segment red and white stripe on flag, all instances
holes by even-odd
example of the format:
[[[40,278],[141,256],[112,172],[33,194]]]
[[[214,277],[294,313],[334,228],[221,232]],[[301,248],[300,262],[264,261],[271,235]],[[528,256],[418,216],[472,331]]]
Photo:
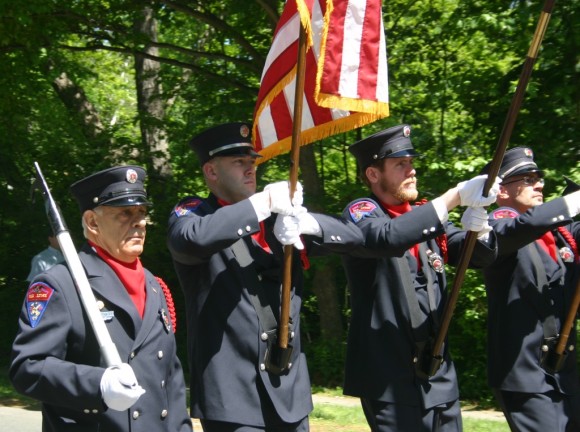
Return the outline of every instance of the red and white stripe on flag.
[[[290,150],[291,145],[297,62],[298,44],[300,25],[304,26],[309,41],[305,62],[305,85],[303,99],[301,145],[305,145],[332,135],[354,129],[389,115],[387,62],[386,47],[382,15],[381,0],[288,0],[274,34],[273,44],[266,60],[254,115],[253,134],[254,146],[263,157],[256,161],[260,163]]]

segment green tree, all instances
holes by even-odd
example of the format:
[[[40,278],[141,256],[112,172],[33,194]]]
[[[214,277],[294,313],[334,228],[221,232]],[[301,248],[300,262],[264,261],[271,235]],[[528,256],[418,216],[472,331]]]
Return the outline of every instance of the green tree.
[[[46,226],[42,200],[29,201],[33,162],[38,160],[76,240],[81,241],[78,211],[67,189],[73,181],[113,163],[135,163],[148,167],[149,189],[155,201],[144,264],[163,277],[173,289],[181,321],[178,337],[185,337],[182,301],[165,244],[166,218],[174,203],[185,194],[205,192],[198,164],[187,143],[193,134],[224,121],[251,120],[264,61],[284,2],[272,0],[241,1],[237,0],[128,0],[29,0],[25,2],[0,1],[0,153],[0,302],[7,330],[0,341],[0,364],[7,360],[31,256],[45,246]],[[320,141],[301,150],[301,178],[308,208],[338,214],[348,201],[366,193],[347,148],[353,142],[380,129],[405,121],[413,126],[413,141],[424,157],[418,161],[420,195],[432,199],[453,184],[475,174],[492,157],[542,5],[524,1],[394,0],[383,3],[389,62],[391,116],[366,127]],[[580,109],[580,3],[563,1],[555,6],[510,145],[531,145],[547,175],[546,194],[555,196],[563,189],[562,173],[580,181],[580,160],[577,134]],[[312,260],[304,312],[311,369],[318,384],[341,384],[344,337],[349,315],[348,294],[339,259]],[[485,296],[479,274],[468,272],[450,331],[463,397],[486,398],[484,350],[486,310]],[[288,177],[289,157],[282,156],[259,166],[259,184]]]

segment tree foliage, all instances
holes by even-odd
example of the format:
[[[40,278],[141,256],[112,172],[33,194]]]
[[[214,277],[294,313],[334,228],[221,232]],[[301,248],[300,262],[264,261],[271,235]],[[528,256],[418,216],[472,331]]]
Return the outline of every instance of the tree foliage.
[[[6,331],[1,341],[0,361],[6,362],[31,256],[45,246],[47,227],[41,198],[30,201],[32,163],[38,160],[75,238],[81,244],[80,216],[67,188],[77,179],[115,163],[137,163],[149,169],[149,187],[155,202],[143,264],[167,280],[173,289],[179,309],[183,307],[165,242],[166,217],[177,199],[187,194],[206,191],[198,164],[187,143],[193,134],[221,122],[251,120],[263,65],[282,6],[282,1],[196,0],[29,0],[25,2],[0,1],[0,83],[4,92],[0,100],[0,259],[0,295]],[[388,50],[391,116],[365,128],[328,138],[301,151],[301,178],[305,186],[307,207],[337,215],[350,200],[366,193],[347,148],[360,137],[400,122],[412,124],[414,144],[424,156],[418,161],[420,194],[431,199],[457,182],[475,174],[492,157],[542,6],[530,1],[391,0],[383,5]],[[577,130],[580,111],[580,3],[564,2],[556,4],[509,146],[528,145],[535,149],[538,161],[547,173],[546,194],[556,196],[563,188],[562,174],[580,180]],[[339,260],[312,261],[304,316],[310,365],[319,384],[340,384],[344,337],[349,315],[348,293]],[[485,294],[478,274],[468,273],[451,331],[452,346],[458,363],[463,397],[485,398]],[[259,184],[288,177],[289,160],[284,155],[259,166]],[[178,337],[186,336],[184,324]]]

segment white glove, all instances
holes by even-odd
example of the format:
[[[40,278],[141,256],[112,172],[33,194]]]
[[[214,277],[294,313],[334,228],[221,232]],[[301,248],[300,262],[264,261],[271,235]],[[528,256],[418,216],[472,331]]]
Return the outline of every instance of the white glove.
[[[132,405],[136,403],[139,397],[146,392],[138,383],[132,368],[129,364],[125,363],[117,366],[112,366],[106,369],[101,379],[100,388],[103,399],[106,405],[110,408],[117,411],[123,411],[129,409]]]
[[[273,231],[279,242],[284,245],[292,245],[300,250],[304,249],[304,246],[300,238],[300,230],[299,219],[294,216],[279,215],[276,220]]]
[[[464,230],[474,231],[478,233],[478,239],[483,239],[488,237],[489,233],[492,229],[488,222],[488,217],[487,213],[483,207],[468,207],[463,214],[461,220],[462,226]]]
[[[322,237],[322,230],[318,222],[311,214],[304,211],[305,212],[298,213],[296,217],[299,223],[299,230],[300,234],[304,234],[317,236]]]
[[[571,219],[580,213],[580,190],[571,193],[564,196],[564,200],[568,208]]]
[[[291,201],[290,198],[290,190],[288,181],[281,181],[267,185],[264,189],[269,198],[269,208],[271,212],[286,215],[296,215],[303,202],[303,189],[301,184],[297,181],[295,193]]]
[[[490,189],[487,197],[483,197],[483,188],[487,179],[487,175],[479,175],[467,181],[461,182],[456,185],[459,193],[461,206],[478,207],[485,207],[495,202],[499,191],[499,187],[500,179],[496,177],[495,181]]]

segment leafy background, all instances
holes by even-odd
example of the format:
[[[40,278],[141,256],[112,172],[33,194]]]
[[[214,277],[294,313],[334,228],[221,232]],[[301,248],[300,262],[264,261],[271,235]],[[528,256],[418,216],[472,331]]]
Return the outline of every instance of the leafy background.
[[[31,199],[32,162],[38,161],[62,209],[74,239],[81,245],[80,216],[68,189],[73,182],[93,172],[120,163],[136,163],[148,168],[148,188],[154,203],[143,262],[150,270],[164,278],[172,289],[178,307],[180,355],[186,365],[183,300],[165,243],[167,217],[172,207],[183,195],[206,192],[195,155],[189,150],[187,141],[199,131],[222,122],[251,120],[263,65],[284,2],[269,0],[172,0],[29,0],[22,2],[0,0],[0,264],[0,366],[7,366],[31,257],[45,247],[48,228],[41,198]],[[337,215],[350,200],[367,192],[356,176],[356,165],[346,148],[359,138],[403,121],[413,126],[413,142],[424,156],[418,160],[420,196],[432,199],[456,183],[476,174],[493,155],[542,6],[539,2],[486,0],[391,0],[383,5],[388,52],[391,116],[358,130],[328,138],[302,149],[300,167],[308,208]],[[564,187],[563,174],[580,181],[578,131],[580,108],[580,2],[556,3],[509,146],[526,145],[536,150],[536,160],[547,172],[546,197],[558,196]],[[341,386],[345,338],[350,310],[345,278],[338,258],[316,259],[307,275],[307,297],[303,312],[305,345],[315,385]],[[491,401],[485,375],[486,301],[480,274],[468,270],[450,330],[450,343],[459,373],[462,398]],[[282,156],[259,166],[259,186],[289,176],[288,156]]]

